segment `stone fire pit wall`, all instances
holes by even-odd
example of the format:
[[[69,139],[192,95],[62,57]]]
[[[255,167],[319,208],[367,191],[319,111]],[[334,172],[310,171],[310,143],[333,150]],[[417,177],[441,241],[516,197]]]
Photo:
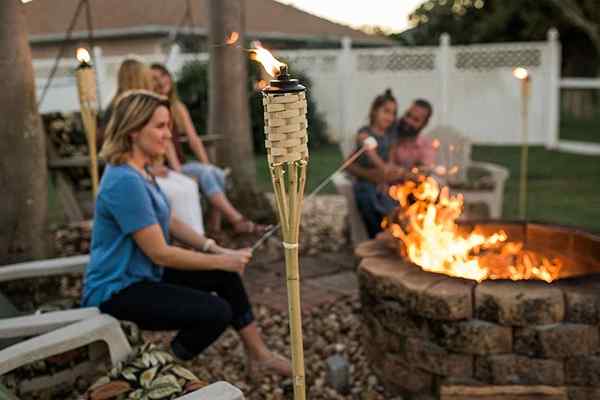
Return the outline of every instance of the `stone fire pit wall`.
[[[473,400],[510,399],[563,400],[572,399],[600,399],[600,358],[599,337],[600,315],[600,279],[596,276],[569,279],[550,284],[533,281],[486,281],[482,283],[425,272],[375,242],[366,242],[357,248],[357,255],[362,258],[359,274],[364,330],[364,345],[371,365],[388,391],[412,399]]]

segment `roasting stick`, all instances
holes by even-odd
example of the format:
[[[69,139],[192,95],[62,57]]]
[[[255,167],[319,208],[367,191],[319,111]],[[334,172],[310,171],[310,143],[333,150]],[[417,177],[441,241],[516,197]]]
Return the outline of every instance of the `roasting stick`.
[[[350,156],[341,166],[325,179],[306,197],[305,201],[311,200],[315,196],[339,173],[346,169],[350,165],[367,150],[372,150],[376,149],[378,145],[376,139],[372,137],[368,137],[363,142],[363,144],[360,149]],[[282,225],[277,224],[263,235],[251,248],[253,252],[260,247],[263,243],[280,229]]]

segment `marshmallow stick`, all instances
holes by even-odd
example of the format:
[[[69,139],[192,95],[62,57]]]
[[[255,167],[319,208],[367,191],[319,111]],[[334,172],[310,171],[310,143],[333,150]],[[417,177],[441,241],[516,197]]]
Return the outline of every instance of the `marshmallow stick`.
[[[370,136],[363,141],[362,147],[348,158],[341,166],[325,179],[306,197],[306,201],[311,200],[315,196],[332,180],[334,176],[346,169],[350,165],[367,150],[375,150],[378,146],[376,139]],[[281,224],[277,224],[263,235],[251,248],[254,251],[261,246],[264,242],[281,228]]]

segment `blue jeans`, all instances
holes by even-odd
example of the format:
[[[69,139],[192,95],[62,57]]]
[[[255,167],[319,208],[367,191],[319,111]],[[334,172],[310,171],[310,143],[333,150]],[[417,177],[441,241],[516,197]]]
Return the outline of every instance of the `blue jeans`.
[[[374,238],[378,233],[382,231],[381,224],[383,218],[393,211],[397,204],[389,195],[378,190],[375,184],[364,181],[355,181],[353,184],[353,190],[357,207],[365,225],[369,238]]]
[[[231,325],[239,331],[254,321],[252,310],[245,288],[239,274],[220,270],[200,271],[183,271],[171,269],[165,269],[163,280],[159,282],[143,281],[135,283],[116,293],[108,300],[100,304],[100,310],[119,319],[135,322],[141,329],[152,330],[179,330],[171,344],[172,351],[180,359],[189,360],[201,352],[212,343]]]
[[[202,193],[209,198],[213,195],[219,193],[224,193],[225,189],[225,174],[224,170],[213,165],[197,162],[188,162],[182,166],[182,172],[187,175],[194,177],[197,181]]]

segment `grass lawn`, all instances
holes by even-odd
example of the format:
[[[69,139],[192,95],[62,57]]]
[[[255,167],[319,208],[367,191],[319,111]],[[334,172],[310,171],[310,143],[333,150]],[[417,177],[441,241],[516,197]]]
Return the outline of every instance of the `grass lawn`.
[[[586,119],[578,118],[568,113],[562,113],[560,123],[560,139],[565,140],[600,143],[600,113],[596,113],[592,118]]]
[[[584,227],[592,231],[600,232],[600,156],[584,156],[545,150],[543,147],[531,147],[529,156],[528,215],[530,219]],[[504,218],[518,218],[518,196],[520,148],[516,146],[473,146],[472,160],[493,162],[507,167],[510,171],[510,177],[506,184],[503,214]],[[327,146],[311,152],[307,194],[341,164],[342,158],[337,146]],[[265,157],[260,155],[257,159],[257,175],[261,189],[272,190]],[[335,193],[334,185],[328,185],[322,193]]]
[[[580,226],[596,232],[600,232],[600,156],[586,156],[546,150],[542,147],[531,147],[529,151],[528,194],[528,204],[527,211],[529,219]],[[516,218],[518,214],[518,199],[520,148],[516,146],[474,146],[472,158],[479,161],[486,161],[500,164],[510,169],[510,177],[506,185],[503,212],[504,218]]]
[[[340,166],[343,160],[338,145],[324,145],[315,150],[310,150],[310,160],[308,168],[307,186],[305,192],[307,195],[334,171]],[[259,155],[256,159],[257,177],[259,188],[266,191],[272,191],[272,186],[267,163],[266,155]],[[330,183],[319,193],[336,193],[334,186]]]

